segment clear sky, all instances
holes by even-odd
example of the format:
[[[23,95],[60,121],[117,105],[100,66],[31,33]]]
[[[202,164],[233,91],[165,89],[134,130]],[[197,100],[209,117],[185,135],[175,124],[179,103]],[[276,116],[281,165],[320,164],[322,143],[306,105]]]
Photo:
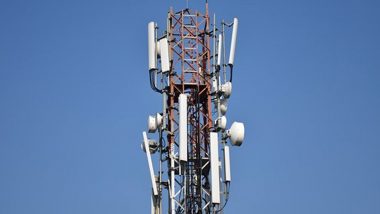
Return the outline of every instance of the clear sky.
[[[185,1],[173,0],[142,0],[72,1],[42,0],[36,1],[0,0],[0,214],[7,214],[93,214],[150,213],[150,184],[145,154],[140,150],[141,132],[146,129],[147,116],[161,110],[161,97],[149,88],[147,65],[147,23],[153,19],[163,26],[168,8],[172,4],[177,10],[185,6]],[[376,0],[264,0],[244,1],[210,0],[210,12],[215,12],[219,18],[230,20],[235,16],[239,17],[239,31],[235,65],[233,94],[230,100],[228,119],[244,121],[246,126],[246,140],[241,148],[232,148],[232,176],[231,197],[225,213],[296,214],[372,214],[380,212],[380,1]],[[190,7],[202,9],[202,1],[190,0]]]

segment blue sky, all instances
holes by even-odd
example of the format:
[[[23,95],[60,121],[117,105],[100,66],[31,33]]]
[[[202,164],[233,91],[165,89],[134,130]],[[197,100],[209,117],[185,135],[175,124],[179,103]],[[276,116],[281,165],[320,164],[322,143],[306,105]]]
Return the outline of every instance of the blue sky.
[[[130,1],[126,0],[66,1],[43,0],[37,1],[2,1],[0,3],[0,213],[13,214],[148,213],[150,209],[150,185],[146,159],[140,148],[141,132],[146,129],[147,116],[159,111],[161,98],[149,88],[147,67],[147,23],[153,19],[163,26],[169,5],[181,10],[186,1]],[[340,213],[349,214],[380,213],[380,77],[380,2],[375,0],[267,1],[210,1],[210,12],[215,12],[219,18],[230,20],[235,16],[239,17],[239,35],[235,62],[234,85],[227,119],[244,121],[246,126],[246,139],[242,147],[232,149],[232,174],[231,197],[225,213],[295,214]],[[189,0],[190,7],[203,9],[203,1]]]

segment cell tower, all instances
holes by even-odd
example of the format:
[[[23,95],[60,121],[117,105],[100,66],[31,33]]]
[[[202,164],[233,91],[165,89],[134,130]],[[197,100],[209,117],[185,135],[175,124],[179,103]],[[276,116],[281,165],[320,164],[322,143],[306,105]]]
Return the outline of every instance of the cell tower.
[[[187,8],[177,11],[170,9],[167,16],[167,24],[162,33],[158,34],[159,28],[155,22],[149,22],[148,27],[149,76],[151,88],[162,95],[162,112],[148,118],[148,132],[152,135],[156,135],[157,141],[148,138],[147,133],[143,131],[143,141],[142,148],[146,154],[151,177],[152,191],[152,213],[156,214],[165,213],[217,213],[222,212],[229,198],[229,188],[231,180],[230,161],[230,148],[227,143],[228,139],[233,146],[240,146],[244,138],[244,123],[234,122],[230,129],[226,129],[227,121],[226,117],[227,109],[227,103],[232,91],[232,79],[238,24],[238,19],[234,18],[231,23],[223,21],[217,27],[215,14],[211,24],[208,9],[208,2],[206,1],[204,13]],[[230,46],[226,47],[226,36],[230,41]],[[226,59],[226,49],[229,49],[229,60]],[[227,34],[227,30],[232,31]]]

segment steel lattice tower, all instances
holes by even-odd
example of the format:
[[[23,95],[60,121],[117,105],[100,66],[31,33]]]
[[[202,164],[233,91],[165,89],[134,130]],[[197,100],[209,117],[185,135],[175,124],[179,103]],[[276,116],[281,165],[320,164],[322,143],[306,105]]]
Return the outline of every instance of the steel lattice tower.
[[[207,11],[204,15],[196,11],[186,9],[176,13],[171,10],[169,14],[168,25],[168,32],[173,62],[179,63],[173,63],[172,72],[170,76],[170,86],[167,112],[169,116],[169,130],[175,134],[168,134],[168,143],[173,155],[177,150],[175,140],[178,128],[178,112],[174,109],[178,109],[178,98],[180,94],[188,94],[188,119],[188,161],[182,163],[176,162],[182,168],[181,172],[171,174],[170,176],[174,178],[180,192],[175,193],[175,203],[194,214],[198,210],[202,210],[203,202],[209,202],[210,195],[207,165],[208,165],[209,137],[209,131],[212,126],[211,103],[210,52],[209,41],[210,43],[209,24],[209,19]]]
[[[163,95],[163,112],[149,117],[148,126],[150,133],[158,132],[158,142],[148,139],[147,134],[143,132],[144,142],[142,146],[147,155],[150,170],[152,185],[152,213],[161,213],[166,208],[169,213],[212,213],[221,211],[228,199],[230,178],[229,151],[226,141],[229,137],[233,145],[240,145],[244,136],[244,126],[240,123],[233,124],[230,130],[226,130],[226,102],[231,93],[232,70],[236,39],[237,19],[231,24],[222,23],[222,28],[217,29],[215,23],[215,14],[211,30],[207,2],[203,13],[187,8],[176,12],[171,8],[168,14],[166,30],[160,38],[157,34],[157,25],[152,22],[148,25],[149,37],[149,72],[151,88]],[[229,63],[222,56],[222,52],[225,26],[234,28],[231,45],[231,51]],[[158,162],[158,174],[154,173],[151,154],[159,151]],[[223,146],[223,170],[220,170],[218,143]],[[230,71],[230,81],[226,79],[226,70],[229,65]],[[167,205],[162,203],[167,196]],[[213,50],[210,48],[213,40]],[[159,70],[157,64],[162,64]],[[220,176],[223,171],[225,176]]]

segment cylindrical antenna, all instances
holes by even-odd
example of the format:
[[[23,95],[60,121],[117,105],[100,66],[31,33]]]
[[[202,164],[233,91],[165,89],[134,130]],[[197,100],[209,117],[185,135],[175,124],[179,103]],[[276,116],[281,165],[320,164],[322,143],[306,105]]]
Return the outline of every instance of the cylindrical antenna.
[[[148,27],[148,48],[149,66],[149,70],[155,70],[157,69],[156,64],[156,49],[155,32],[155,23],[153,22],[149,22]]]
[[[222,51],[222,41],[223,39],[222,34],[219,34],[218,41],[218,53],[217,64],[219,70],[221,65]]]
[[[222,21],[222,37],[223,43],[222,41],[223,57],[223,82],[225,82],[227,78],[226,75],[226,63],[225,65],[226,59],[226,47],[225,43],[226,45],[225,38],[225,23],[223,19]],[[221,82],[220,78],[219,81],[220,82]]]
[[[237,36],[238,24],[238,19],[236,18],[234,18],[233,27],[231,42],[230,50],[229,63],[227,63],[231,66],[233,66],[234,62],[235,51],[236,45]]]

